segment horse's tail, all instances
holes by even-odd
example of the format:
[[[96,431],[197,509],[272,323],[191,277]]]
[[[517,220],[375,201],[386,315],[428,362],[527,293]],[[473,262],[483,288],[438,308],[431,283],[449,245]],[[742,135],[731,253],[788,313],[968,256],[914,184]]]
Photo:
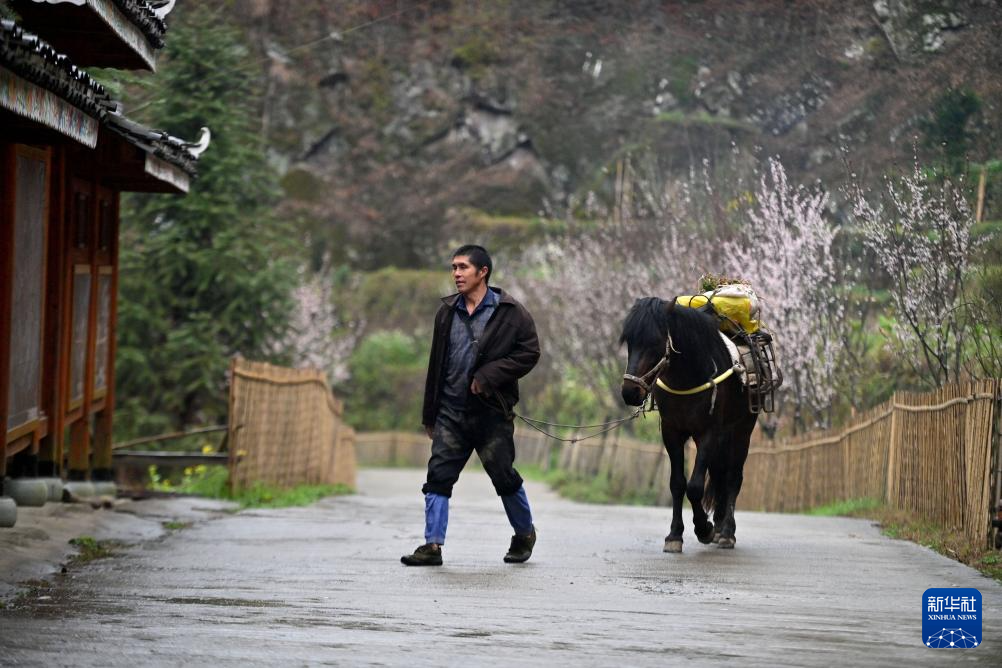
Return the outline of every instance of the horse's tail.
[[[715,507],[715,492],[713,476],[707,471],[705,480],[704,493],[702,501],[703,510],[708,514],[712,514]]]

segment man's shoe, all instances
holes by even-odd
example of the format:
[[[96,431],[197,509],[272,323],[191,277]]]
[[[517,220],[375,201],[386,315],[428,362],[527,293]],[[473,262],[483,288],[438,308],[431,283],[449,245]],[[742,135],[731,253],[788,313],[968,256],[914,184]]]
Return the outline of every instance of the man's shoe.
[[[413,554],[407,555],[401,557],[401,562],[406,565],[411,566],[439,566],[443,564],[441,547],[432,546],[430,543],[417,547]]]
[[[509,563],[522,563],[526,561],[531,557],[532,551],[536,541],[536,532],[534,528],[529,535],[513,535],[510,547],[507,553],[504,557],[504,562]]]

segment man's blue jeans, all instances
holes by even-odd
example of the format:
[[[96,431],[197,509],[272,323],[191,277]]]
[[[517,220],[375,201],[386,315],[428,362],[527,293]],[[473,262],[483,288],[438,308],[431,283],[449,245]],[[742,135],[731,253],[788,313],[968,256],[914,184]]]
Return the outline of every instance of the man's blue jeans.
[[[445,543],[448,521],[449,498],[438,494],[428,493],[425,496],[426,516],[425,541],[429,543],[441,545]],[[520,487],[516,493],[501,497],[506,514],[515,533],[519,535],[530,535],[534,529],[531,511],[524,487]]]

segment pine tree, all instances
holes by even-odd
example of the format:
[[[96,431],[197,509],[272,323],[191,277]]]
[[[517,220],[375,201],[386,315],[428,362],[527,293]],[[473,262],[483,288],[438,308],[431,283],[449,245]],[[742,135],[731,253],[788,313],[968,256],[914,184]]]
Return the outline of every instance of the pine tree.
[[[256,129],[260,92],[253,65],[239,32],[224,25],[210,9],[188,8],[171,27],[166,56],[149,85],[150,106],[145,121],[178,137],[194,139],[203,125],[212,129],[212,143],[198,163],[198,173],[187,196],[141,195],[127,197],[123,203],[117,370],[117,431],[121,434],[149,433],[224,419],[227,404],[226,377],[229,359],[234,355],[276,361],[290,313],[290,292],[296,278],[287,238],[272,211],[278,196],[277,175],[269,168]]]

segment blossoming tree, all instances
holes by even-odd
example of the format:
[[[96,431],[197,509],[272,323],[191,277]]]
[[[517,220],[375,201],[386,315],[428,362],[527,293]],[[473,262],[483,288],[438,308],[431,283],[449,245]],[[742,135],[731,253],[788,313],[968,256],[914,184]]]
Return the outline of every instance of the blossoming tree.
[[[969,347],[982,343],[979,338],[991,335],[968,310],[967,283],[971,273],[975,246],[971,233],[975,218],[960,185],[947,179],[938,182],[924,174],[916,162],[911,172],[898,179],[885,178],[882,191],[876,194],[855,183],[848,191],[861,236],[880,268],[886,273],[894,319],[887,333],[898,354],[925,383],[933,388],[959,379],[975,370],[967,365],[973,356]]]

